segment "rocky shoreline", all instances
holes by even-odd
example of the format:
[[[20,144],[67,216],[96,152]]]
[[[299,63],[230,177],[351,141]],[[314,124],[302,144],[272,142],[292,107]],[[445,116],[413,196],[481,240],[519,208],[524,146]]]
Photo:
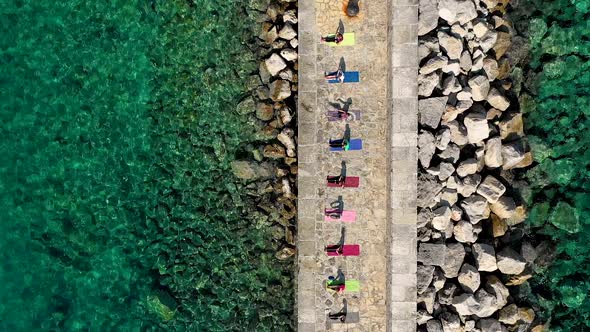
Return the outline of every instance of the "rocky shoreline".
[[[251,93],[236,106],[236,113],[249,117],[249,122],[258,128],[259,144],[248,147],[248,158],[231,162],[233,174],[245,182],[243,190],[256,202],[255,220],[257,227],[271,227],[273,237],[277,244],[276,259],[286,260],[295,255],[297,199],[297,170],[296,139],[297,134],[296,117],[298,69],[297,8],[297,0],[249,0],[248,13],[259,25],[259,34],[252,48],[259,60],[258,74],[250,76],[248,89]]]
[[[524,284],[532,275],[532,266],[542,248],[535,248],[523,240],[526,210],[518,188],[524,185],[515,179],[516,172],[531,165],[533,160],[523,129],[523,119],[513,87],[512,67],[523,58],[521,43],[511,43],[515,33],[506,12],[510,5],[508,0],[420,0],[419,37],[419,129],[418,219],[418,268],[417,273],[418,331],[440,331],[543,331],[535,320],[535,312],[516,296],[518,286]]]

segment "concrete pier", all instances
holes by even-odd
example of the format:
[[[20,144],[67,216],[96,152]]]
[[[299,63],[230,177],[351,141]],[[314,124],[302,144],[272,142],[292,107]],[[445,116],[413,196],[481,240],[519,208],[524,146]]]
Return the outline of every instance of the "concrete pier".
[[[415,331],[416,293],[416,244],[417,102],[417,31],[418,9],[417,2],[408,0],[360,1],[360,14],[353,18],[346,17],[343,0],[299,0],[299,57],[298,142],[299,173],[298,184],[298,244],[297,305],[298,331]],[[352,110],[360,110],[361,118],[357,121],[328,121],[325,112],[339,99],[353,98]],[[329,276],[335,276],[339,268],[349,280],[359,280],[359,291],[334,294],[326,289],[325,282]],[[358,71],[361,75],[358,83],[328,84],[323,76],[324,71],[336,71],[342,57],[346,65],[346,71]],[[358,214],[355,222],[324,221],[324,212],[341,195],[345,210],[354,210]],[[326,245],[337,243],[345,227],[345,244],[360,244],[360,256],[328,257],[324,250]],[[340,19],[344,24],[345,32],[355,34],[355,45],[332,47],[320,41],[320,36],[335,33]],[[330,152],[328,140],[342,137],[347,129],[351,137],[363,140],[362,151]],[[344,161],[347,176],[360,176],[360,186],[356,188],[326,188],[326,175],[339,175]],[[347,312],[359,314],[358,323],[330,323],[326,315],[342,310],[344,298],[347,303]]]

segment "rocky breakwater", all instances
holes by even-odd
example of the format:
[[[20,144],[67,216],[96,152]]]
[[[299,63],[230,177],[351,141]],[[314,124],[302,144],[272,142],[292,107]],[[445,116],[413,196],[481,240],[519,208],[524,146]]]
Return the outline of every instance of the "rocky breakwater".
[[[296,187],[297,167],[296,144],[296,108],[298,44],[297,33],[297,5],[295,0],[249,0],[248,13],[260,26],[258,37],[252,47],[260,60],[258,72],[250,77],[249,89],[251,93],[237,105],[236,112],[244,116],[248,116],[251,124],[258,129],[257,136],[259,144],[253,144],[247,148],[247,157],[233,162],[231,166],[234,175],[243,180],[245,192],[256,201],[255,226],[272,229],[272,235],[277,242],[277,250],[276,257],[280,260],[285,260],[295,255],[296,219]]]
[[[526,211],[514,182],[514,170],[529,166],[533,159],[523,131],[523,119],[513,92],[510,75],[512,59],[515,55],[510,43],[514,32],[506,14],[507,0],[420,0],[419,39],[419,120],[418,231],[418,330],[423,331],[480,331],[484,332],[527,331],[534,325],[535,312],[513,296],[514,286],[523,284],[531,275],[531,265],[535,258],[534,248],[522,244],[522,227],[526,217]]]

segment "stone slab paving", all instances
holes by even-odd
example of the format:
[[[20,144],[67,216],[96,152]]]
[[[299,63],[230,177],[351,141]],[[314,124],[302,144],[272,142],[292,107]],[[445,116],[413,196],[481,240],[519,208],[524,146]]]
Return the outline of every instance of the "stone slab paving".
[[[297,303],[298,331],[415,331],[416,210],[417,50],[417,4],[407,0],[399,3],[384,1],[361,1],[361,14],[355,18],[345,17],[343,0],[299,0],[299,56],[298,145],[299,167],[298,190],[298,292]],[[325,112],[329,102],[348,97],[353,99],[353,108],[362,110],[361,121],[344,123],[326,121]],[[324,283],[328,275],[335,275],[339,267],[349,279],[361,280],[361,292],[332,295],[325,290]],[[322,211],[341,195],[346,209],[357,211],[357,221],[353,223],[325,222]],[[324,252],[325,245],[337,243],[342,226],[346,227],[346,244],[361,244],[361,257],[328,257]],[[355,32],[356,46],[332,47],[319,43],[320,35],[334,32],[341,18],[347,32]],[[341,57],[346,61],[346,71],[360,71],[360,83],[326,84],[322,72],[336,70]],[[330,152],[327,143],[330,138],[341,138],[347,124],[352,138],[363,139],[363,151]],[[325,176],[339,174],[343,160],[346,164],[347,176],[361,176],[360,188],[325,188]],[[340,310],[344,297],[348,303],[348,312],[360,312],[360,321],[356,324],[326,324],[326,314]]]

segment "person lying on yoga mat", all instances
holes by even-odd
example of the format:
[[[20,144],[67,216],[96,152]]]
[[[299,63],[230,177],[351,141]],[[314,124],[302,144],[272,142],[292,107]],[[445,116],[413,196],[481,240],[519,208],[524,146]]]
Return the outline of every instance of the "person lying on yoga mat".
[[[321,41],[326,42],[333,42],[337,44],[343,41],[344,37],[344,36],[342,33],[338,32],[335,34],[328,35],[325,37],[321,36]]]
[[[347,311],[347,300],[345,299],[343,299],[343,308],[339,311],[336,313],[328,313],[328,319],[333,320],[341,320],[339,321],[343,323],[346,321]]]
[[[350,144],[349,140],[345,138],[343,139],[338,139],[334,140],[330,139],[329,144],[330,147],[333,148],[341,148],[346,151],[347,150],[349,150]]]
[[[338,320],[343,323],[346,321],[346,312],[339,312],[337,313],[330,313],[328,314],[328,318],[331,320]]]
[[[341,83],[343,83],[345,79],[345,77],[344,72],[340,69],[336,70],[338,71],[332,72],[325,72],[325,79],[329,80],[333,80],[336,79]]]
[[[340,254],[344,253],[343,252],[343,244],[337,244],[335,245],[330,245],[325,247],[326,252],[332,252]]]
[[[327,176],[327,182],[330,183],[338,184],[342,186],[344,186],[345,182],[345,177],[341,175],[337,176]]]

